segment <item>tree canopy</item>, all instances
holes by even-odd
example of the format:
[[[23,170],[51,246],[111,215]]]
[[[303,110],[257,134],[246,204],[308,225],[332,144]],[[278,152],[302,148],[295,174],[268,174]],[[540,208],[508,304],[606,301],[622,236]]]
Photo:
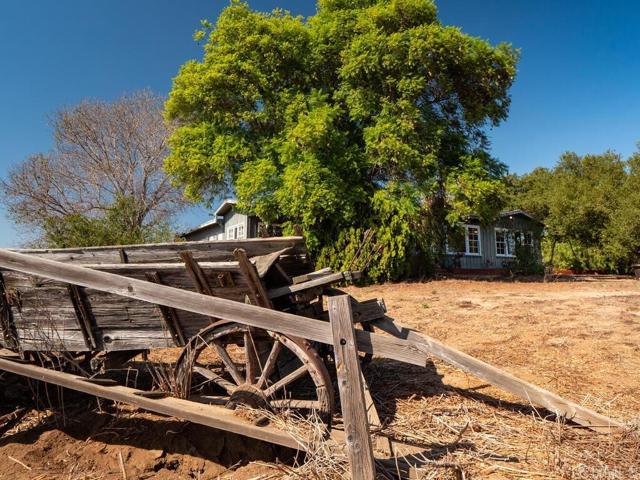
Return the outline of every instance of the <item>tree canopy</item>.
[[[505,166],[487,154],[486,126],[495,126],[507,117],[518,54],[508,43],[495,46],[438,22],[436,8],[432,0],[319,0],[316,15],[304,19],[279,10],[268,13],[253,11],[246,3],[235,1],[220,14],[214,26],[206,21],[195,39],[204,42],[204,59],[185,63],[175,79],[165,110],[167,119],[178,124],[170,139],[171,152],[165,167],[192,200],[209,202],[231,190],[237,195],[239,209],[258,215],[264,222],[282,222],[289,231],[301,226],[311,250],[323,263],[361,267],[367,264],[376,280],[404,276],[413,253],[431,251],[427,241],[445,220],[452,224],[472,211],[488,219],[502,206]],[[367,255],[357,246],[370,239]]]
[[[640,245],[640,152],[625,160],[618,154],[609,151],[602,154],[580,156],[571,152],[563,154],[554,168],[550,169],[539,168],[528,174],[513,180],[514,192],[513,204],[532,213],[545,222],[547,231],[547,238],[544,251],[547,262],[553,259],[554,266],[582,270],[593,270],[623,272],[628,271],[631,264],[637,261]]]
[[[163,162],[168,153],[167,139],[170,132],[163,118],[163,99],[147,91],[142,91],[111,102],[86,100],[75,106],[62,109],[54,114],[51,119],[55,146],[50,152],[35,154],[14,167],[0,185],[3,194],[2,201],[7,207],[10,216],[16,224],[29,229],[40,244],[52,246],[81,246],[111,243],[141,242],[170,236],[168,226],[172,218],[186,204],[181,191],[173,186],[163,170]]]

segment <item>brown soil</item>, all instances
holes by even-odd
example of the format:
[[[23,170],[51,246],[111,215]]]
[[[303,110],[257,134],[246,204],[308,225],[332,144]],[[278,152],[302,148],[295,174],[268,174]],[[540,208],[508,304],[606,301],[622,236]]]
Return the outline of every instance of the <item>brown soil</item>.
[[[549,284],[450,280],[424,283],[408,283],[348,289],[357,299],[384,298],[389,314],[400,323],[416,329],[534,383],[632,425],[640,424],[640,282],[630,280]],[[563,426],[523,401],[437,361],[426,369],[375,359],[365,371],[387,431],[420,447],[428,464],[424,478],[579,478],[617,479],[640,478],[640,443],[634,435],[599,435]],[[288,455],[267,444],[129,409],[81,405],[67,396],[65,416],[32,411],[22,422],[0,438],[0,479],[124,479],[120,458],[128,479],[228,478],[249,479],[269,478],[279,473],[271,461],[277,456]],[[3,413],[11,410],[20,399],[8,398],[1,407]],[[28,396],[30,392],[15,390],[14,396]]]

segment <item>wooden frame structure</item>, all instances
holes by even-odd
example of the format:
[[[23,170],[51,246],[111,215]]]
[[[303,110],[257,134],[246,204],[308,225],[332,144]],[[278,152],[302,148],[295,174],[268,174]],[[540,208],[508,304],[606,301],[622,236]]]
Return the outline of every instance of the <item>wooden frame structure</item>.
[[[353,274],[322,271],[294,275],[281,267],[271,269],[286,284],[269,289],[262,280],[276,260],[291,252],[300,253],[300,247],[275,240],[269,252],[255,241],[250,247],[265,254],[252,262],[242,244],[232,245],[235,262],[232,266],[227,257],[201,260],[203,250],[217,252],[218,245],[164,245],[162,251],[170,250],[180,257],[182,264],[170,263],[161,255],[147,253],[160,247],[149,246],[140,251],[126,247],[116,250],[120,263],[113,263],[113,252],[105,249],[28,253],[0,250],[0,269],[30,275],[38,281],[66,283],[83,345],[87,351],[94,351],[102,343],[85,289],[106,293],[155,305],[174,346],[189,346],[190,340],[178,319],[179,311],[201,315],[219,322],[233,322],[255,329],[331,345],[334,355],[345,430],[342,440],[346,443],[353,478],[371,479],[375,478],[375,465],[369,425],[378,418],[360,369],[359,351],[423,367],[435,357],[571,421],[598,431],[608,432],[625,427],[621,423],[517,378],[510,374],[428,337],[398,325],[387,315],[384,304],[376,300],[359,303],[347,295],[329,296],[328,311],[318,313],[315,318],[295,313],[295,308],[309,308],[304,299],[310,292],[321,298],[331,284],[350,278]],[[223,408],[175,398],[148,399],[143,392],[120,386],[97,385],[78,376],[18,362],[15,357],[0,358],[0,369],[116,401],[126,402],[142,408],[298,449],[306,448],[281,431],[249,424]],[[20,303],[8,289],[0,271],[0,325],[6,347],[19,351],[20,341],[12,324],[12,307]],[[245,298],[249,303],[216,296],[218,289],[238,287],[230,272],[240,270],[247,289]],[[180,269],[185,270],[191,280],[195,292],[166,285],[161,272],[172,272]],[[283,298],[293,299],[287,306],[294,311],[279,311],[273,306]],[[354,328],[356,323],[368,323],[387,335]],[[79,264],[60,262],[61,257],[79,257]],[[247,378],[260,376],[247,362]]]

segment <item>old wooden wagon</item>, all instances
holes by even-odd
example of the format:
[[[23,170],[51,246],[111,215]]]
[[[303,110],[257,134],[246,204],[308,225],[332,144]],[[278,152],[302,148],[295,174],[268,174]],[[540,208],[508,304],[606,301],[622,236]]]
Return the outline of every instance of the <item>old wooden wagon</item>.
[[[376,421],[375,408],[358,367],[374,355],[423,366],[434,356],[555,413],[597,430],[621,427],[619,423],[526,382],[437,341],[397,325],[387,313],[381,299],[359,302],[334,288],[334,284],[353,280],[358,272],[314,271],[300,236],[236,241],[193,242],[51,250],[0,250],[0,343],[7,354],[0,359],[0,369],[174,416],[296,448],[305,448],[282,432],[248,423],[229,412],[239,404],[275,411],[283,408],[316,413],[330,428],[336,402],[331,372],[335,367],[347,443],[354,471],[366,472],[374,469],[368,425]],[[105,377],[105,373],[138,355],[164,348],[180,348],[175,364],[172,388],[163,394],[126,387]]]

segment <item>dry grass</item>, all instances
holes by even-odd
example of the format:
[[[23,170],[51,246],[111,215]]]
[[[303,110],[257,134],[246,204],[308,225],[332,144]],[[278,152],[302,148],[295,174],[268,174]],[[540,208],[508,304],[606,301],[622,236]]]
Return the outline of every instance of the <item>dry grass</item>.
[[[404,284],[349,289],[360,300],[376,297],[385,299],[390,315],[405,324],[566,397],[628,423],[628,432],[606,436],[566,424],[518,399],[438,361],[425,369],[376,358],[365,371],[384,426],[383,433],[411,446],[398,450],[398,466],[404,468],[404,459],[422,465],[419,479],[574,479],[599,480],[640,479],[640,379],[640,282],[597,282],[586,284],[539,284],[457,281]],[[121,444],[104,436],[78,441],[60,435],[53,428],[20,444],[6,439],[0,447],[0,459],[10,455],[35,469],[74,447],[80,452],[70,464],[86,466],[70,470],[59,461],[60,478],[121,478],[117,454]],[[178,479],[183,472],[219,472],[220,478],[263,480],[273,478],[327,480],[348,478],[348,465],[344,449],[328,443],[313,442],[309,453],[292,465],[258,461],[241,468],[218,469],[209,463],[205,470],[162,470],[164,478]],[[126,446],[133,459],[125,459],[128,469],[139,454],[150,464],[180,462],[190,466],[205,461],[181,447],[173,454],[157,459],[144,450],[165,448],[145,442],[172,439],[179,443],[199,440],[173,425],[170,433],[148,434]],[[294,438],[307,439],[310,431],[319,439],[323,429],[312,421],[288,415],[238,411],[238,415],[252,415],[255,420],[266,415],[272,424],[288,430]],[[0,478],[33,478],[33,472],[16,470],[16,464],[10,461],[0,468]],[[127,422],[141,413],[120,416],[117,433],[124,438],[136,433]],[[164,372],[156,372],[156,385],[169,391],[174,380]],[[379,465],[381,478],[394,472],[394,461]],[[146,427],[153,430],[160,418],[144,414],[150,419]],[[29,417],[16,430],[29,433]],[[114,458],[99,464],[106,450]],[[230,443],[219,451],[234,451]]]

